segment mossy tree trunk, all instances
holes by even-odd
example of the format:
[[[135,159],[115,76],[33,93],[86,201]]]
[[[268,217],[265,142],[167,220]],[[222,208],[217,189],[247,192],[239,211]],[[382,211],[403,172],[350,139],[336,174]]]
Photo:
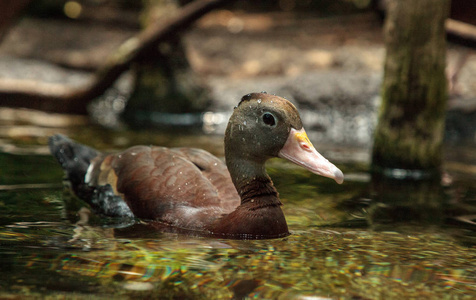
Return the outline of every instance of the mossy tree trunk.
[[[177,113],[200,112],[206,109],[209,104],[209,92],[204,83],[192,69],[187,59],[181,36],[177,35],[164,42],[142,57],[134,67],[136,78],[134,91],[126,107],[125,118],[134,121],[134,116],[140,115],[141,123],[147,123],[148,114],[154,112]],[[167,18],[177,12],[179,6],[175,0],[145,0],[144,5],[144,10],[142,18],[142,23],[144,27],[163,18]]]
[[[387,19],[385,25],[385,41],[387,53],[385,63],[385,71],[382,90],[382,103],[375,135],[372,157],[372,166],[374,171],[378,172],[393,169],[400,169],[421,170],[430,174],[438,174],[442,159],[442,146],[447,98],[447,82],[445,74],[445,67],[446,45],[444,24],[449,11],[450,0],[389,0],[388,4]]]

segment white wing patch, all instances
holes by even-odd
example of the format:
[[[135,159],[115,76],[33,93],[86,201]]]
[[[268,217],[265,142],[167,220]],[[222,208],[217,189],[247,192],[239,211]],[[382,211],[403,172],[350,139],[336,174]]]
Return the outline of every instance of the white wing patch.
[[[88,167],[87,171],[85,175],[85,183],[88,184],[90,183],[92,174],[94,167],[94,163],[90,163],[90,165]]]

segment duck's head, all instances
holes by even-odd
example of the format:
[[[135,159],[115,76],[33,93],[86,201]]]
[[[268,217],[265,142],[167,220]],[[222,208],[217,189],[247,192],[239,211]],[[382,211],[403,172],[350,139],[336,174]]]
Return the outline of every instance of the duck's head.
[[[303,167],[316,174],[334,179],[338,183],[343,183],[343,174],[340,170],[321,155],[317,151],[309,140],[303,127],[301,119],[295,106],[287,100],[277,96],[264,93],[251,93],[243,97],[230,118],[225,135],[225,149],[227,160],[244,161],[250,161],[261,165],[268,159],[274,157],[281,157]]]

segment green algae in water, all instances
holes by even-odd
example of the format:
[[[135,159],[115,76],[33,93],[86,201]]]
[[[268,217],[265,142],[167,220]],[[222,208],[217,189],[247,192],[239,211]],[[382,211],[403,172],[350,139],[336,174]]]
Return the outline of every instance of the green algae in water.
[[[375,214],[388,199],[376,198],[367,180],[349,180],[340,185],[278,160],[271,161],[268,168],[282,199],[284,209],[292,235],[283,239],[256,241],[238,241],[193,237],[155,232],[138,225],[122,228],[110,221],[92,217],[84,224],[77,215],[83,203],[71,201],[62,188],[35,188],[34,183],[61,183],[62,171],[49,157],[28,156],[22,155],[11,166],[2,184],[23,186],[0,191],[0,297],[69,298],[103,299],[107,298],[214,299],[250,298],[265,299],[301,299],[305,297],[328,297],[334,299],[472,299],[476,297],[476,252],[474,240],[465,243],[461,237],[469,238],[475,229],[468,224],[464,229],[449,223],[444,219],[475,212],[476,191],[471,180],[454,182],[453,186],[442,190],[445,194],[442,205],[443,218],[438,217],[433,223],[419,220],[395,222],[381,224]],[[365,174],[365,168],[360,166],[340,165],[346,175],[354,173]],[[352,221],[357,221],[360,227],[352,227]]]
[[[319,225],[346,217],[345,211],[325,221],[321,216],[337,213],[339,200],[348,197],[348,188],[343,194],[323,192],[308,186],[300,197],[281,188],[281,176],[277,184],[283,198],[285,214],[290,220],[291,236],[284,239],[256,241],[240,241],[203,238],[153,232],[137,225],[124,229],[106,228],[101,223],[75,224],[76,220],[66,219],[61,202],[62,190],[25,190],[0,192],[5,206],[10,209],[0,211],[2,222],[0,229],[0,257],[3,266],[0,272],[2,295],[29,294],[33,296],[102,297],[113,295],[117,297],[215,299],[248,297],[252,298],[283,299],[315,296],[336,298],[395,299],[409,298],[428,299],[470,299],[476,297],[476,250],[459,243],[446,232],[434,227],[402,225],[394,226],[394,230],[380,232],[362,229],[323,227]],[[307,175],[292,174],[293,180],[301,181]],[[15,202],[22,203],[15,212]],[[357,193],[362,187],[356,185]]]
[[[140,240],[108,239],[108,249],[87,252],[69,251],[29,251],[31,255],[11,256],[11,261],[23,262],[23,267],[31,273],[47,271],[62,275],[64,282],[77,280],[86,281],[90,278],[95,285],[94,294],[113,290],[116,295],[134,295],[142,297],[154,296],[160,291],[160,298],[172,298],[178,295],[193,299],[198,298],[220,299],[235,297],[237,293],[245,293],[248,297],[285,299],[301,296],[328,296],[342,298],[359,297],[370,299],[388,299],[409,298],[428,299],[456,297],[460,299],[475,297],[476,291],[474,280],[476,267],[474,250],[468,249],[448,240],[446,236],[428,232],[411,235],[393,232],[374,232],[343,230],[325,231],[311,230],[305,235],[295,234],[286,239],[259,241],[238,241],[191,238],[174,235],[164,235],[158,240]],[[20,269],[20,264],[12,274]]]

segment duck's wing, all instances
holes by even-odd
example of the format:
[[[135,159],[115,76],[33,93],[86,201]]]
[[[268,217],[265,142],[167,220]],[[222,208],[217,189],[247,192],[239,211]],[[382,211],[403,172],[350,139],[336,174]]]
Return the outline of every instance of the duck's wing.
[[[135,215],[140,218],[162,221],[176,226],[189,227],[196,227],[192,224],[206,222],[206,220],[190,222],[193,218],[204,218],[207,214],[210,219],[215,219],[224,213],[228,213],[238,206],[240,202],[238,195],[232,184],[225,166],[222,161],[203,150],[181,148],[173,149],[158,147],[137,146],[128,149],[123,152],[106,156],[94,162],[88,175],[89,184],[97,186],[111,186],[114,194],[122,197]]]
[[[189,160],[201,170],[203,176],[209,180],[212,185],[216,188],[219,198],[221,199],[220,204],[223,209],[232,211],[239,205],[241,200],[235,187],[232,182],[229,172],[224,162],[205,150],[193,148],[178,148],[173,150],[177,151],[184,155]]]

